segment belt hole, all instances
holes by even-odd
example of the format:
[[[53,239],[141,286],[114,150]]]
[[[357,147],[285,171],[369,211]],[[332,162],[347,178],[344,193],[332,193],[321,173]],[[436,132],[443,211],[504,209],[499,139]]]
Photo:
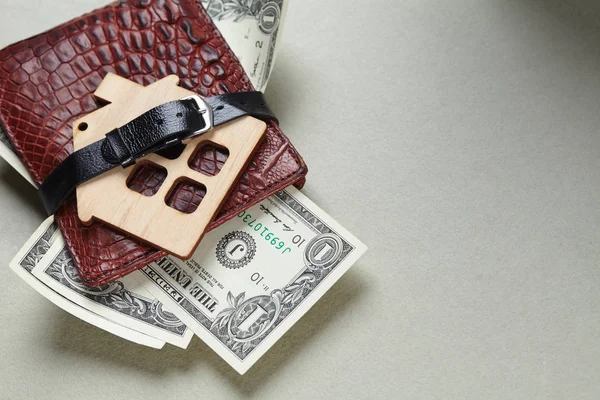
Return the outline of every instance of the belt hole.
[[[224,107],[223,105],[220,105],[216,107],[215,110],[218,111],[222,110]]]
[[[175,115],[179,118],[180,118],[184,115],[180,112],[179,112]]]
[[[78,130],[80,131],[84,131],[88,129],[88,124],[85,122],[81,122],[78,126]]]

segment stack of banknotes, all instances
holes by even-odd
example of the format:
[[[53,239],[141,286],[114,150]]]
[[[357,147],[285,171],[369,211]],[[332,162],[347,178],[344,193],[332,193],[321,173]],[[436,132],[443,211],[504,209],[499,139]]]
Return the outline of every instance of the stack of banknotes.
[[[88,287],[82,284],[60,231],[51,216],[43,222],[10,263],[10,267],[33,289],[64,310],[89,323],[123,338],[145,346],[161,348],[167,343],[186,349],[194,334],[199,337],[241,374],[245,373],[357,260],[366,250],[365,246],[299,191],[291,187],[264,200],[206,235],[192,258],[185,261],[168,256],[114,282],[97,287]],[[246,70],[256,88],[264,92],[273,68],[289,0],[202,0],[203,4]],[[0,135],[0,156],[35,186],[28,173],[4,135]]]

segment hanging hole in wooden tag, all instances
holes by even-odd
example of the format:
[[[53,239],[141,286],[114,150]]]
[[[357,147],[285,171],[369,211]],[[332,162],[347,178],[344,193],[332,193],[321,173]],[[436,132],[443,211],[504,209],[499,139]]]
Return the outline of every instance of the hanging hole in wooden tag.
[[[79,217],[84,224],[91,224],[93,220],[99,220],[183,259],[191,257],[206,229],[215,216],[267,129],[265,122],[246,116],[228,123],[214,129],[181,145],[142,158],[134,165],[125,169],[118,167],[77,187],[77,201]],[[95,92],[95,96],[109,104],[74,122],[74,149],[78,150],[104,138],[108,132],[127,123],[143,113],[161,104],[196,94],[178,86],[179,79],[175,76],[168,76],[146,87],[109,73]]]

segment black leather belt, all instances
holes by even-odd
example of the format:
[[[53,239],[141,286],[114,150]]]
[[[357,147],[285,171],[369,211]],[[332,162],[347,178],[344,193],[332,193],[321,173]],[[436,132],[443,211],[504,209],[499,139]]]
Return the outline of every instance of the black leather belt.
[[[74,192],[77,186],[93,178],[118,166],[128,167],[144,156],[179,144],[184,140],[203,134],[214,127],[247,115],[260,119],[278,121],[267,105],[261,92],[245,92],[220,95],[203,99],[198,95],[163,104],[150,110],[124,125],[108,133],[105,138],[75,152],[68,156],[45,180],[39,188],[39,194],[49,215],[55,213],[63,202]]]

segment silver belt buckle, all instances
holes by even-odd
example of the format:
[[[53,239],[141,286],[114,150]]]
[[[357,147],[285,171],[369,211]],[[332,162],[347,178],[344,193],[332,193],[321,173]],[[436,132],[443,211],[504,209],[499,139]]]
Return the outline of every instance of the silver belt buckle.
[[[207,104],[201,96],[197,95],[192,95],[183,98],[180,100],[186,100],[190,99],[195,101],[199,112],[202,116],[205,123],[205,127],[197,131],[191,133],[182,139],[183,140],[191,139],[204,133],[210,130],[214,127],[213,122],[213,111],[211,107]]]

